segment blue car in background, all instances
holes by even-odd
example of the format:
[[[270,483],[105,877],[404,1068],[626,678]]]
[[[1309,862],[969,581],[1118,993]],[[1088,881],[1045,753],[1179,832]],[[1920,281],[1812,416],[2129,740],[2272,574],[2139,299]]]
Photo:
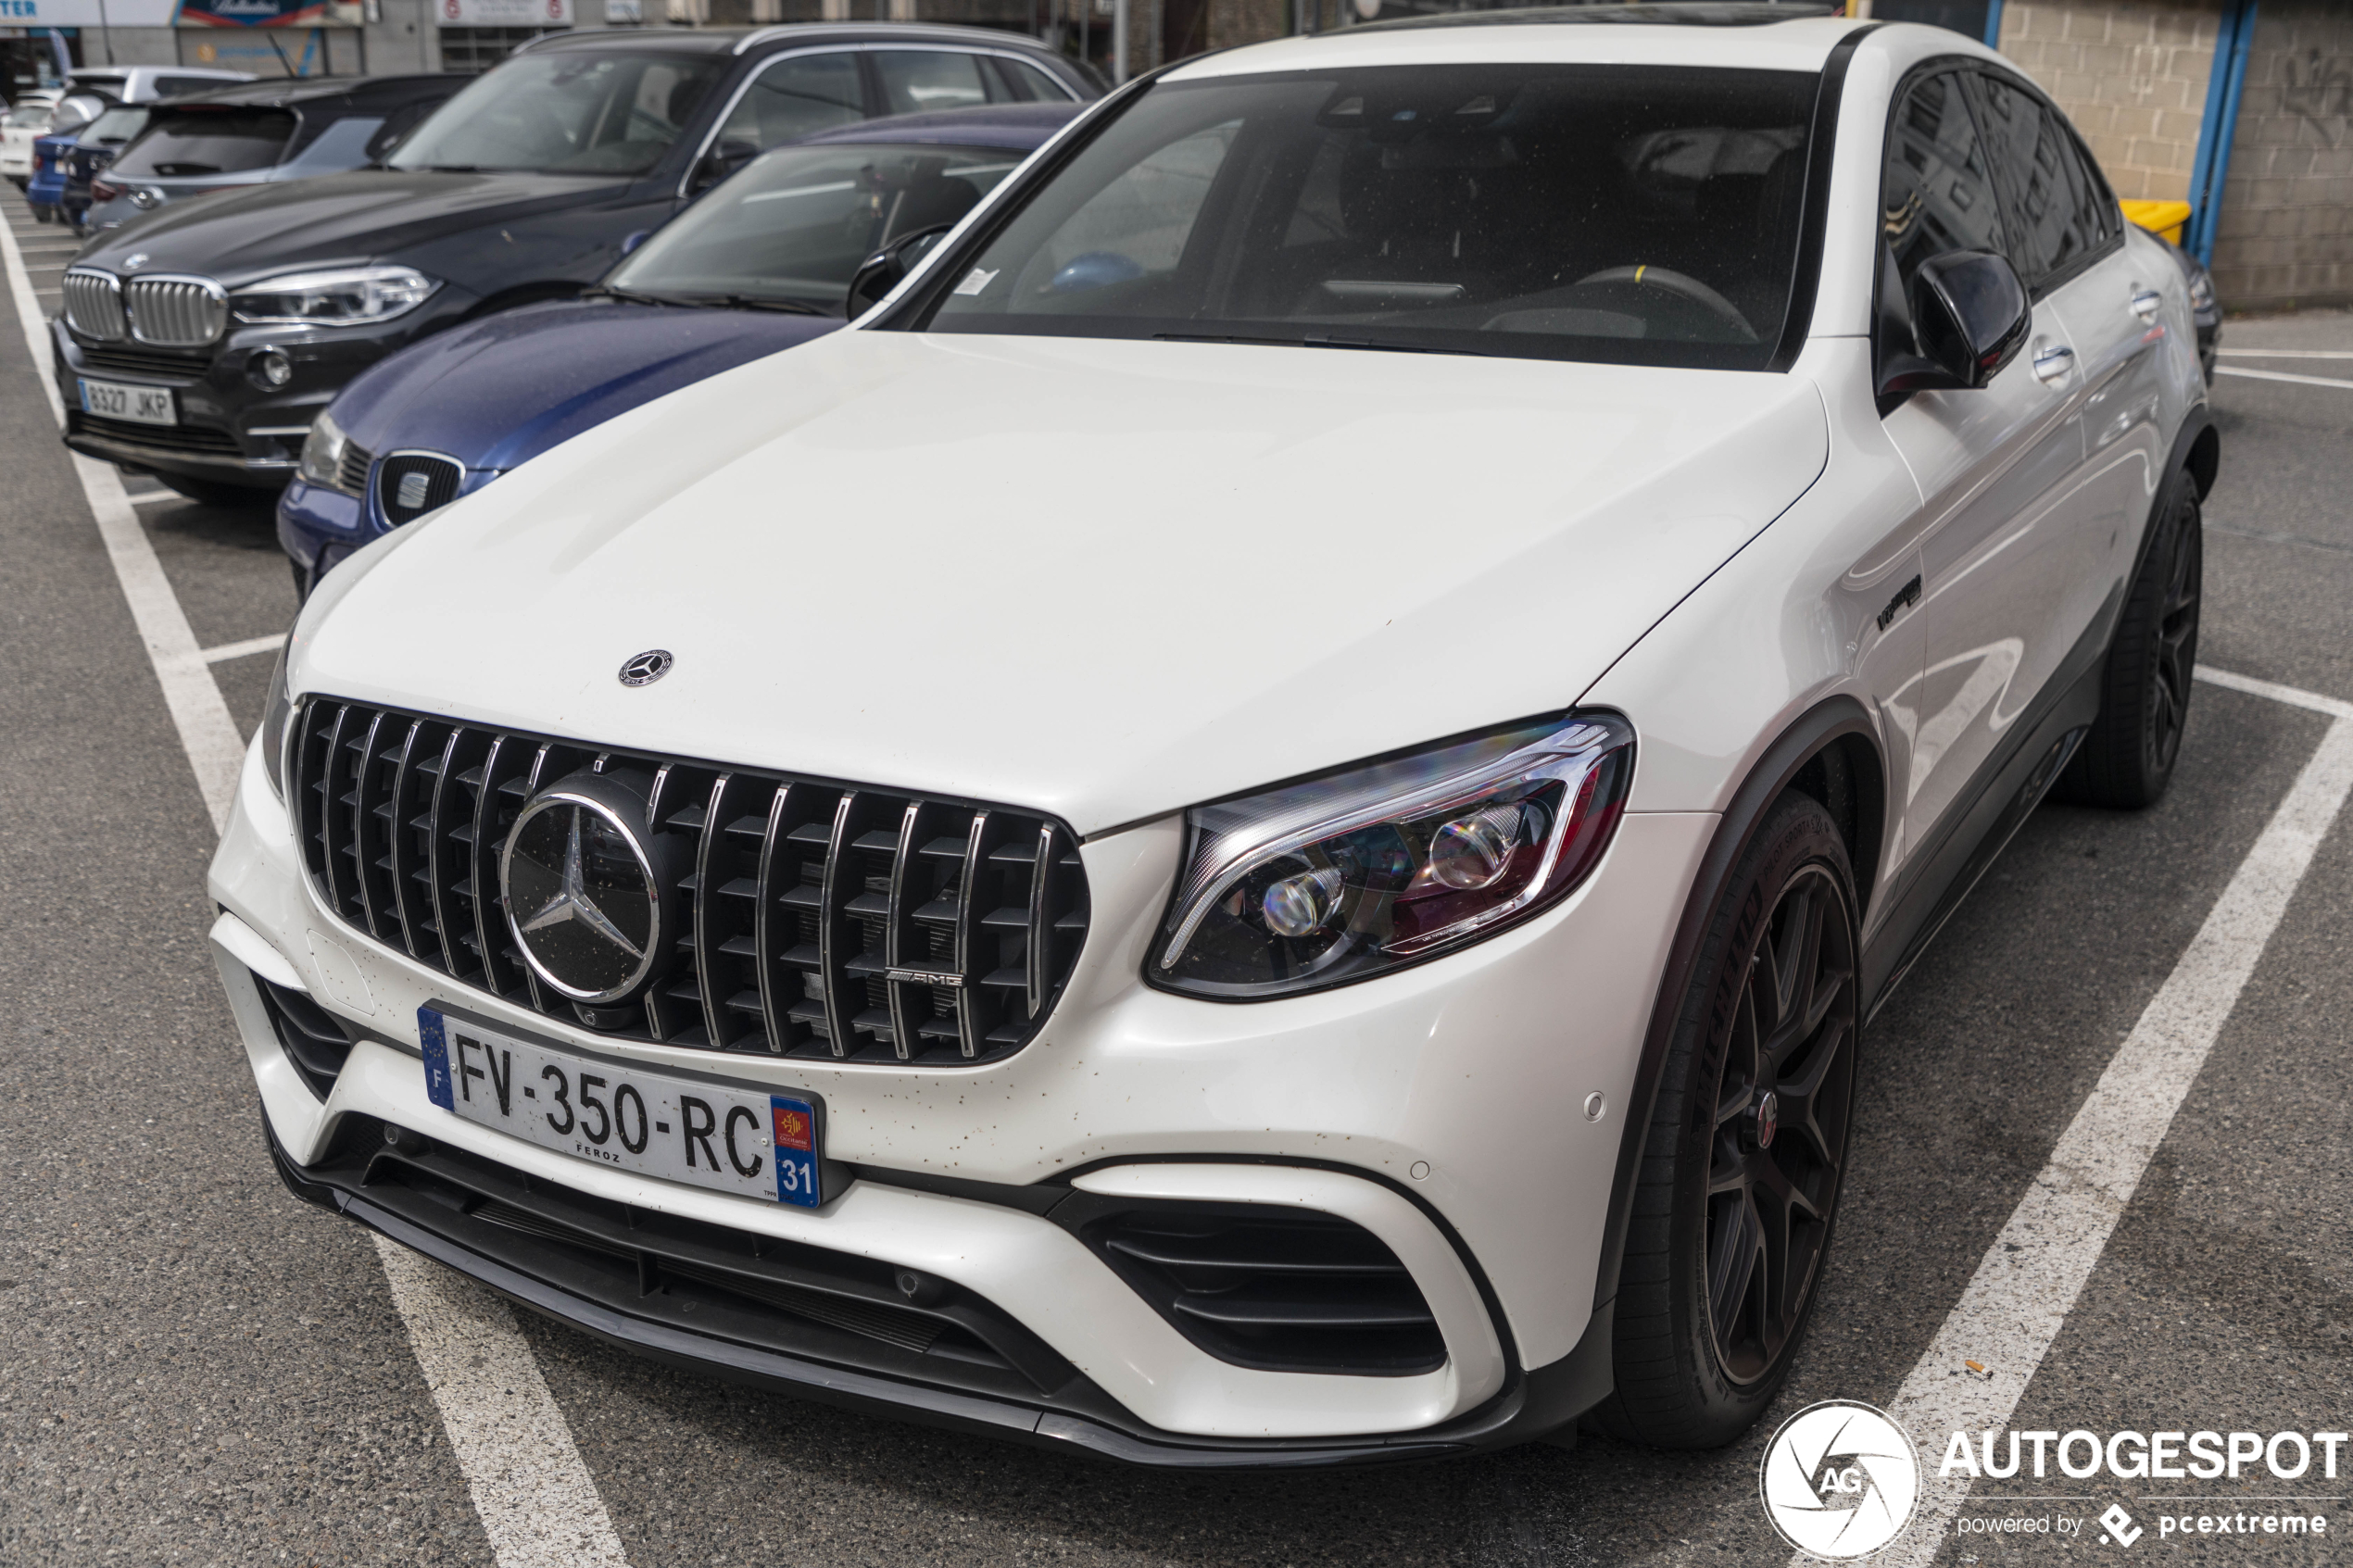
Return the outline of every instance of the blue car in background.
[[[63,214],[69,172],[69,160],[81,137],[110,117],[127,113],[144,116],[144,110],[127,107],[94,94],[76,93],[59,101],[46,132],[33,140],[31,176],[24,194],[37,222],[54,222]]]
[[[278,532],[302,593],[351,551],[614,416],[707,377],[813,339],[843,325],[848,287],[864,261],[882,249],[952,223],[1087,106],[1040,101],[945,110],[847,125],[767,152],[679,213],[579,298],[522,307],[448,330],[392,355],[354,379],[317,419],[278,508]]]

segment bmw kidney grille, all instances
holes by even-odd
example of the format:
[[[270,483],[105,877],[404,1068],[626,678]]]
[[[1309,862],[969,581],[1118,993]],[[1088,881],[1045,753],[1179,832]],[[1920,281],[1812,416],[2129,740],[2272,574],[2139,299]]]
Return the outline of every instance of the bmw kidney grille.
[[[345,922],[473,987],[606,1033],[700,1048],[939,1066],[964,1066],[1013,1054],[1036,1036],[1075,965],[1088,922],[1088,889],[1075,835],[1063,824],[1034,813],[614,750],[322,698],[307,700],[290,740],[289,776],[308,874],[321,900]],[[566,793],[629,807],[607,812],[607,828],[625,829],[656,878],[659,915],[621,922],[624,940],[656,932],[654,961],[606,1002],[573,1001],[521,949],[502,896],[502,853],[523,809],[561,783]],[[575,882],[588,905],[611,895],[568,871],[569,845],[551,840],[542,855],[555,877],[525,920],[566,914]]]

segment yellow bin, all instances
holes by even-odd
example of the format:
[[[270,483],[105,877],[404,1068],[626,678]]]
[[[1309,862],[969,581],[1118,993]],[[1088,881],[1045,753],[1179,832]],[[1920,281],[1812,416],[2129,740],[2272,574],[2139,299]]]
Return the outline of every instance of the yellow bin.
[[[2182,243],[2183,228],[2194,211],[2190,203],[2175,200],[2124,200],[2120,203],[2127,220],[2177,245]]]

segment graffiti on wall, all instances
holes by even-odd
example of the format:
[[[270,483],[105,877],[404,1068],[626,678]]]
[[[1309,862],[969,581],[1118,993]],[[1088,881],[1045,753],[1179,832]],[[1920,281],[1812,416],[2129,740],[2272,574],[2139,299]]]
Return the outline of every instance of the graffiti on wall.
[[[2334,148],[2342,143],[2353,107],[2353,69],[2340,59],[2327,57],[2316,45],[2301,60],[2291,55],[2284,62],[2286,82],[2282,98],[2286,108],[2305,120]]]

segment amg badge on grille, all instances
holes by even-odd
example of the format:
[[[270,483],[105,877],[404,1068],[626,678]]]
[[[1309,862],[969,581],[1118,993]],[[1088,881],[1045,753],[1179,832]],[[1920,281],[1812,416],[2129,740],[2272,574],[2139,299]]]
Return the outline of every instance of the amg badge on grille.
[[[619,673],[620,682],[625,686],[641,687],[658,681],[669,671],[675,662],[673,654],[665,649],[652,649],[633,657],[623,665]]]

